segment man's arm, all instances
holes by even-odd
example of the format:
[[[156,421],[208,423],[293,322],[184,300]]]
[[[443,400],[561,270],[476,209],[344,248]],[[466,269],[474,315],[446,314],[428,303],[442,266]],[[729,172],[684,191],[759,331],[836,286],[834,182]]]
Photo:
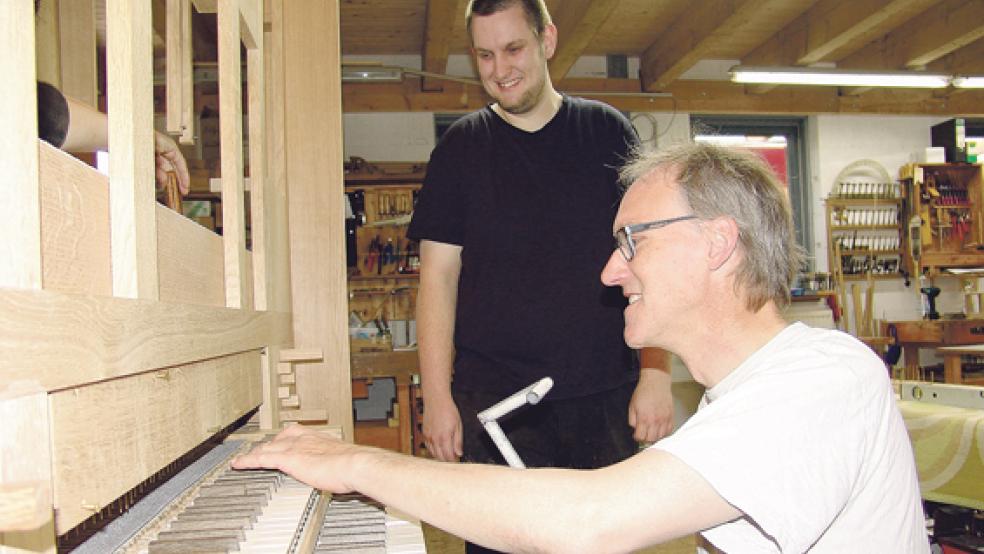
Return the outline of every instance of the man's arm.
[[[506,551],[590,552],[629,551],[689,534],[740,516],[702,477],[677,458],[660,450],[648,450],[614,466],[598,470],[538,469],[519,470],[505,467],[475,464],[446,464],[338,441],[299,426],[291,426],[274,440],[233,462],[235,468],[270,467],[280,469],[317,488],[337,492],[357,490],[385,504],[414,515],[471,542]]]
[[[674,423],[674,406],[671,387],[671,362],[669,352],[658,348],[650,347],[641,349],[640,354],[640,374],[638,383],[629,405],[628,422],[635,429],[634,437],[638,442],[652,443],[672,432]]]
[[[417,300],[417,331],[422,394],[424,403],[423,434],[428,452],[436,459],[443,461],[457,461],[462,453],[462,429],[460,415],[453,401],[450,390],[454,352],[453,338],[458,285],[461,266],[461,246],[426,240],[422,240],[420,247],[420,282]]]
[[[70,152],[89,152],[108,149],[108,118],[106,114],[87,104],[65,95],[69,111],[69,123],[67,135],[61,149]],[[173,139],[155,130],[155,177],[158,187],[162,187],[166,184],[167,172],[173,171],[177,176],[179,188],[183,195],[190,191],[190,176],[186,161]]]

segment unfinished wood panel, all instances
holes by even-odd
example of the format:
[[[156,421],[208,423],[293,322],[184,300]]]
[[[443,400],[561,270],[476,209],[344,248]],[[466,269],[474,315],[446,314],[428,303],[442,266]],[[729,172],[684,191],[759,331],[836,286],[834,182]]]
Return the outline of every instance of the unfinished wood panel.
[[[259,349],[235,355],[60,391],[50,395],[54,458],[52,468],[57,531],[61,534],[92,514],[90,507],[102,507],[259,404],[260,396]]]
[[[97,88],[96,27],[94,8],[94,0],[73,0],[58,2],[58,16],[59,22],[61,91],[66,95],[86,103],[94,107],[98,106]]]
[[[0,382],[27,379],[36,381],[46,390],[54,390],[254,349],[273,344],[291,344],[291,314],[276,312],[257,312],[181,304],[35,291],[0,290],[0,349],[4,354],[0,359]]]
[[[31,2],[15,2],[6,8],[6,13],[0,19],[0,51],[5,52],[0,58],[0,70],[4,76],[0,98],[0,125],[4,129],[0,136],[0,164],[6,184],[0,188],[0,240],[0,287],[40,288],[42,278],[41,253],[39,171],[37,112],[37,96],[35,83],[34,16]]]
[[[341,425],[347,437],[353,436],[347,319],[347,285],[343,214],[343,171],[339,35],[339,7],[337,2],[286,2],[283,7],[284,45],[287,109],[285,121],[285,140],[290,146],[287,152],[287,180],[289,186],[291,265],[295,344],[320,348],[326,353],[325,362],[297,365],[297,389],[301,405],[307,410],[328,410],[329,423]]]
[[[265,285],[267,309],[278,311],[291,311],[289,246],[288,231],[286,168],[284,127],[285,85],[283,46],[283,0],[270,0],[263,3],[267,13],[264,37],[264,47],[266,163],[267,168],[264,191],[264,235],[267,246],[262,263],[267,269],[267,281]]]
[[[193,42],[192,17],[190,0],[183,0],[183,5],[181,27],[182,53],[182,69],[181,73],[182,81],[181,85],[183,89],[181,111],[182,115],[181,120],[182,133],[179,138],[180,144],[191,145],[195,144],[195,122],[194,99],[193,66],[194,51]]]
[[[322,349],[285,349],[280,354],[280,362],[307,362],[320,361],[324,359],[324,355]]]
[[[37,3],[36,14],[32,13],[32,18],[30,23],[25,22],[24,28],[15,30],[15,34],[24,32],[28,26],[32,26],[34,31],[35,50],[37,79],[50,84],[57,88],[61,88],[61,73],[60,64],[58,0],[41,0]],[[19,1],[21,2],[7,2],[7,4],[24,4],[23,8],[32,9],[34,2]],[[23,43],[17,47],[22,47],[29,43]],[[7,54],[16,50],[5,50]],[[16,22],[16,17],[11,23]],[[17,10],[22,8],[18,5]]]
[[[241,26],[240,30],[242,41],[247,49],[262,49],[263,21],[263,9],[261,1],[257,0],[238,0]]]
[[[242,139],[242,112],[240,54],[241,45],[240,30],[239,1],[231,0],[218,3],[217,22],[219,69],[221,179],[222,187],[222,211],[225,272],[226,306],[236,309],[245,305],[244,296],[245,292],[244,281],[246,271],[245,254],[245,232]]]
[[[225,303],[223,252],[222,239],[212,231],[159,204],[157,208],[160,300],[164,301],[223,307]]]
[[[280,402],[277,394],[278,362],[280,349],[276,346],[270,346],[262,350],[260,362],[260,374],[262,389],[262,403],[258,414],[259,418],[260,428],[266,430],[280,428]]]
[[[41,222],[43,285],[46,290],[108,296],[112,295],[109,213],[109,185],[107,177],[72,156],[40,141]]]
[[[155,169],[153,156],[152,43],[151,2],[131,2],[127,0],[106,0],[107,23],[106,42],[109,120],[110,179],[112,184],[110,197],[114,295],[129,298],[158,299],[155,200]]]
[[[263,310],[268,309],[268,277],[272,272],[269,243],[266,172],[266,142],[264,40],[262,5],[255,0],[244,0],[242,4],[245,26],[254,29],[255,33],[250,38],[247,51],[247,77],[249,156],[251,226],[252,263],[246,267],[252,267],[252,285],[247,289],[252,292],[254,309]]]
[[[166,99],[165,122],[166,131],[170,134],[177,135],[183,133],[182,124],[183,114],[182,110],[185,88],[183,84],[184,64],[187,58],[183,51],[185,44],[182,34],[183,28],[184,11],[186,7],[187,0],[166,0],[165,33],[165,89]]]
[[[5,385],[0,391],[0,419],[3,423],[3,431],[0,435],[0,553],[27,552],[54,552],[54,536],[52,522],[51,456],[49,448],[48,395],[36,386],[21,382]],[[31,449],[24,449],[25,445],[32,445]]]

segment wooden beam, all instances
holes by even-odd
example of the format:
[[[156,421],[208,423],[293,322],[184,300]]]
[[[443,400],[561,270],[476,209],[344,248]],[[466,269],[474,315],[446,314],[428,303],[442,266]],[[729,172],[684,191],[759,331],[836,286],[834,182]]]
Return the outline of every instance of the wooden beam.
[[[322,349],[326,356],[325,362],[297,366],[297,389],[301,405],[307,410],[327,410],[330,423],[341,425],[347,437],[352,437],[351,385],[349,363],[347,280],[345,258],[343,195],[339,194],[343,187],[342,110],[338,2],[292,2],[283,2],[285,95],[290,101],[286,106],[284,141],[291,146],[286,152],[290,231],[290,254],[295,344]]]
[[[842,98],[835,87],[782,87],[768,93],[759,95],[748,94],[742,85],[725,81],[677,80],[667,90],[672,96],[661,97],[639,93],[639,81],[635,79],[566,79],[558,84],[558,90],[585,97],[600,99],[623,111],[638,112],[650,111],[755,114],[802,114],[825,113],[934,115],[945,116],[960,115],[970,117],[984,113],[984,93],[977,91],[940,95],[924,90],[881,89],[859,97]],[[446,87],[442,93],[424,93],[405,84],[347,84],[343,85],[344,103],[347,112],[381,112],[428,111],[466,112],[481,108],[488,102],[475,87],[455,83],[454,87]]]
[[[592,41],[614,10],[619,4],[619,0],[567,0],[564,4],[563,9],[558,11],[554,19],[558,32],[558,47],[550,63],[549,68],[552,80],[557,82],[564,78],[568,72]]]
[[[278,312],[259,312],[151,301],[36,291],[0,290],[0,351],[5,352],[0,362],[0,382],[32,380],[48,391],[63,389],[99,381],[259,348],[272,344],[292,344],[290,314]]]
[[[424,71],[442,74],[446,72],[450,41],[452,36],[456,19],[464,16],[463,0],[427,0],[426,4],[427,10],[426,23],[424,35],[422,58]],[[443,81],[425,76],[423,80],[423,91],[442,91]]]
[[[113,282],[113,294],[120,297],[158,299],[155,199],[155,174],[153,126],[151,8],[150,3],[125,0],[106,0],[109,127],[110,174],[111,192],[110,197]]]
[[[770,40],[757,48],[742,59],[743,64],[760,65],[774,61],[776,65],[804,65],[841,58],[915,16],[937,0],[859,0],[848,2],[837,0],[821,0]]]
[[[977,2],[967,2],[963,0],[947,0],[931,7],[903,24],[873,43],[838,62],[838,67],[868,69],[880,69],[921,68],[951,53],[984,37],[984,4]]]
[[[42,282],[41,236],[37,104],[35,57],[34,13],[32,2],[11,2],[4,16],[0,18],[0,51],[6,52],[0,60],[0,72],[4,77],[0,97],[0,125],[4,130],[0,135],[0,166],[6,183],[0,191],[0,287],[40,289]]]
[[[225,267],[226,307],[237,308],[245,307],[245,275],[247,271],[245,260],[245,219],[243,171],[241,53],[239,0],[227,0],[218,4],[217,22],[219,61],[220,133],[223,233]]]
[[[61,89],[62,93],[95,107],[98,107],[96,50],[97,46],[94,7],[94,0],[75,0],[67,2],[63,1],[58,3],[59,18]]]
[[[640,59],[640,69],[644,90],[653,92],[666,90],[671,83],[700,60],[708,57],[721,41],[754,18],[757,13],[773,9],[773,4],[780,0],[708,0],[693,4],[694,8],[684,13],[672,24],[667,32],[661,33],[656,41],[647,47]]]
[[[912,17],[935,0],[863,0],[848,2],[840,0],[821,0],[775,35],[742,58],[743,65],[789,66],[804,65],[840,58],[863,46],[884,33]],[[747,89],[754,94],[763,94],[773,89],[775,85],[759,85]]]
[[[955,51],[927,65],[927,71],[938,71],[953,74],[972,74],[984,72],[984,38],[965,47]]]

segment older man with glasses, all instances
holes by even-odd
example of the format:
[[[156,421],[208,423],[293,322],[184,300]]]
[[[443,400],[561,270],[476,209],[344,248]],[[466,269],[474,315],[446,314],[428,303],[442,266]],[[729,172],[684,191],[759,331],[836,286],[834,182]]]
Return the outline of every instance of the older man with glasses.
[[[602,274],[603,283],[620,286],[627,299],[624,336],[630,346],[659,346],[679,355],[696,379],[708,388],[697,413],[671,436],[623,462],[599,470],[513,469],[472,464],[442,464],[334,441],[296,427],[234,463],[235,467],[278,467],[315,486],[339,492],[357,490],[472,541],[507,551],[582,552],[623,552],[697,532],[725,552],[929,553],[911,446],[883,364],[867,347],[846,334],[785,321],[781,313],[801,259],[786,195],[765,163],[754,154],[707,145],[685,145],[654,154],[641,154],[622,171],[630,186],[616,216],[614,234],[617,244]]]

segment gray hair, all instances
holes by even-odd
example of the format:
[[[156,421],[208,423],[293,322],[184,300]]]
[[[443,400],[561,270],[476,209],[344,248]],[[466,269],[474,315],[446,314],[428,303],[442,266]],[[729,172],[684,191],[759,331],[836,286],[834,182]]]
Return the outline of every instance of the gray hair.
[[[736,272],[735,292],[745,289],[747,306],[753,312],[757,311],[771,299],[781,308],[789,303],[790,287],[803,262],[803,250],[796,243],[794,226],[787,194],[772,170],[761,157],[750,151],[701,143],[689,143],[657,151],[638,149],[620,170],[622,181],[627,185],[647,176],[656,169],[667,169],[673,172],[687,202],[695,215],[704,221],[723,216],[732,218],[737,224],[740,235],[739,240],[744,256]]]

